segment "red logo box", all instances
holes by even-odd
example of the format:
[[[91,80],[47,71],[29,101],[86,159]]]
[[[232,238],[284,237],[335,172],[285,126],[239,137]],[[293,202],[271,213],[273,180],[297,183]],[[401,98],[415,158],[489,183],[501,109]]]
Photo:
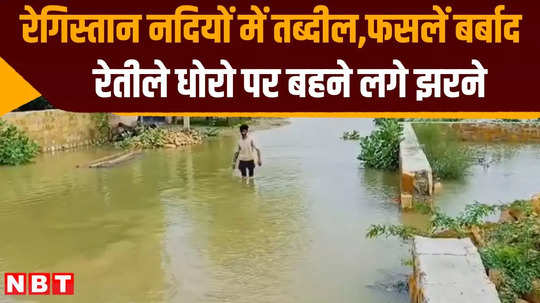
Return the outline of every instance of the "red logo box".
[[[4,295],[51,295],[74,295],[74,273],[4,273]]]
[[[4,276],[4,291],[5,295],[25,295],[27,290],[26,285],[26,273],[5,273]]]
[[[74,274],[72,273],[53,273],[52,276],[52,294],[55,295],[73,295],[74,293]]]
[[[28,280],[27,287],[29,295],[50,295],[50,273],[28,273]]]

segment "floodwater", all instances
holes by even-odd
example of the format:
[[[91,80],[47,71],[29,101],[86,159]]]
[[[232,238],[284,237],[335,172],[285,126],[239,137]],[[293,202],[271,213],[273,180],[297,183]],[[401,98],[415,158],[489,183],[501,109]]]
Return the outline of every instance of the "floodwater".
[[[441,193],[435,196],[436,203],[445,213],[456,215],[462,211],[466,205],[476,201],[487,204],[503,204],[518,200],[529,199],[532,195],[540,193],[540,144],[496,143],[489,144],[468,144],[470,148],[482,154],[482,160],[480,164],[473,166],[462,180],[452,181],[444,181]],[[496,215],[488,219],[497,219]]]
[[[370,224],[420,224],[426,219],[412,213],[401,213],[396,202],[399,190],[399,180],[396,173],[364,169],[356,158],[359,151],[358,142],[340,140],[342,132],[355,129],[365,136],[372,130],[372,121],[367,119],[292,119],[290,125],[254,132],[256,141],[262,150],[263,166],[256,169],[256,179],[248,185],[233,173],[230,166],[236,138],[229,136],[213,137],[209,142],[183,150],[165,150],[147,151],[141,157],[113,168],[103,169],[76,168],[76,166],[111,153],[111,149],[91,149],[42,155],[32,165],[0,168],[0,272],[73,272],[75,276],[75,296],[40,296],[0,297],[1,302],[233,302],[326,303],[331,302],[404,303],[410,300],[401,286],[412,269],[402,263],[411,259],[408,244],[396,239],[365,239],[365,233]],[[448,212],[457,212],[473,200],[490,203],[527,197],[539,189],[540,148],[532,146],[491,148],[489,166],[475,166],[464,181],[444,183],[443,192],[436,196],[436,203]]]
[[[401,263],[410,256],[407,244],[394,239],[367,240],[364,233],[370,224],[398,223],[412,219],[402,216],[395,202],[399,189],[397,174],[364,169],[356,158],[359,151],[358,142],[339,139],[343,131],[356,129],[366,136],[372,128],[372,121],[367,119],[293,119],[290,125],[253,133],[263,154],[263,167],[257,168],[254,182],[247,184],[233,174],[230,165],[236,138],[222,136],[186,150],[159,150],[146,152],[140,158],[113,168],[103,169],[75,168],[79,165],[111,152],[93,149],[41,155],[33,165],[0,168],[0,272],[75,272],[75,297],[30,296],[18,297],[0,297],[0,301],[153,302],[307,302],[358,302],[391,303],[408,302],[407,294],[396,285],[405,280],[410,268]]]

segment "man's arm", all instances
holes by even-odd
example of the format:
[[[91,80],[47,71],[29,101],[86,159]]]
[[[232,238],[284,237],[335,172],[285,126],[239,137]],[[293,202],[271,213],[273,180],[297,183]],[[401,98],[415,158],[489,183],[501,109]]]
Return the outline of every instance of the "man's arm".
[[[238,150],[234,153],[233,158],[232,165],[232,169],[235,169],[236,165],[236,162],[239,155],[240,150],[240,146],[238,146]]]

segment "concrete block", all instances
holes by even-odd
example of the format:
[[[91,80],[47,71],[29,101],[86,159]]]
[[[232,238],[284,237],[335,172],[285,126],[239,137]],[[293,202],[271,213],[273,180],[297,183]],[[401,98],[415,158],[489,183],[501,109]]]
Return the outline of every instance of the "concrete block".
[[[427,197],[431,196],[433,192],[433,180],[431,167],[423,150],[418,141],[415,133],[410,123],[403,123],[403,135],[400,147],[399,155],[401,180],[400,185],[402,194],[412,194],[414,200],[423,200]]]
[[[449,287],[444,285],[432,285],[424,290],[423,293],[422,303],[474,303],[500,303],[500,300],[494,286],[489,288],[477,287],[468,287],[466,291],[461,291],[456,288]]]
[[[411,194],[404,194],[402,193],[400,197],[401,205],[402,209],[411,209],[413,206],[413,198]]]
[[[411,293],[411,298],[417,298],[416,302],[429,303],[453,303],[457,302],[464,303],[500,303],[495,286],[488,278],[477,250],[470,239],[436,239],[421,237],[415,237],[413,241],[414,273],[414,293]]]
[[[433,192],[435,194],[442,192],[443,186],[441,182],[435,182]]]
[[[401,193],[404,194],[411,194],[411,196],[414,192],[414,183],[415,175],[410,172],[404,171],[403,171],[401,175]]]
[[[471,253],[476,253],[477,249],[469,238],[461,239],[435,239],[423,237],[414,237],[414,250],[416,254],[421,255],[451,255],[464,256]]]

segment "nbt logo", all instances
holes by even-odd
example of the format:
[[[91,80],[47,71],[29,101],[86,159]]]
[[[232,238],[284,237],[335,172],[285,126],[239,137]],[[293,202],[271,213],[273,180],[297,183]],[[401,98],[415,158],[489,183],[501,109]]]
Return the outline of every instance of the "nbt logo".
[[[74,295],[74,273],[4,273],[4,294],[9,295]]]

